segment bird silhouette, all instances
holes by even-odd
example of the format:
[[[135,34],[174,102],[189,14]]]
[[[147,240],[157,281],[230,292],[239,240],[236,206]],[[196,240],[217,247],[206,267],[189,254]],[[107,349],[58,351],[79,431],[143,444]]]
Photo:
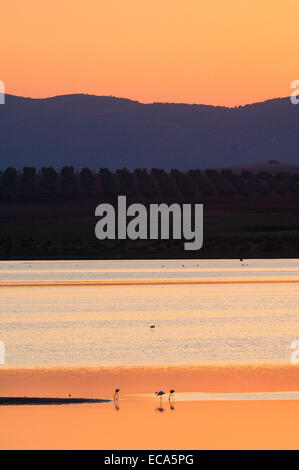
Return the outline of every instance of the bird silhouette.
[[[155,396],[156,395],[160,397],[160,402],[162,406],[162,398],[165,393],[164,391],[158,391],[160,392],[155,392]]]
[[[174,388],[173,390],[172,388],[169,392],[169,402],[173,396],[173,395],[175,392]]]
[[[150,325],[151,330],[152,329],[155,328],[155,325]]]
[[[118,388],[115,389],[114,397],[114,401],[118,400],[119,399],[119,395],[120,389]]]

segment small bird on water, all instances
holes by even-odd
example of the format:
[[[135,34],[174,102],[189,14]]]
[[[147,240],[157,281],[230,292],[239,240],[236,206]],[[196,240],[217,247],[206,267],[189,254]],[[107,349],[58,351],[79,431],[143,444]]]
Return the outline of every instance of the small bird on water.
[[[151,329],[155,328],[155,325],[150,325],[150,328],[153,328]]]

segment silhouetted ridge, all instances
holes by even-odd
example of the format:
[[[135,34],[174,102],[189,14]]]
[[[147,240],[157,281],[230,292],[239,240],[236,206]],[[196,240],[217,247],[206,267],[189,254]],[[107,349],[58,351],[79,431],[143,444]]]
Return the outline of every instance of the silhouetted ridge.
[[[146,104],[122,98],[82,94],[57,96],[43,99],[22,98],[6,94],[6,104],[0,106],[0,143],[1,170],[11,165],[19,169],[25,166],[34,166],[38,168],[49,166],[60,168],[65,165],[72,165],[79,170],[85,165],[92,169],[106,167],[114,170],[125,166],[130,169],[139,168],[159,168],[170,169],[211,168],[254,163],[276,159],[284,163],[299,164],[299,106],[292,105],[289,98],[282,98],[231,108],[217,106],[177,103],[156,103]]]

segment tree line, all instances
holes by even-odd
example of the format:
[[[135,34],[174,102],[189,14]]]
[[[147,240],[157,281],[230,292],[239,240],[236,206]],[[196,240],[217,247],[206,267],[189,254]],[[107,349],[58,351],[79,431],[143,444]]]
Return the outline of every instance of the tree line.
[[[148,199],[160,197],[171,199],[183,197],[190,198],[197,196],[207,197],[222,196],[240,196],[247,197],[253,195],[265,196],[273,194],[283,196],[289,194],[299,195],[299,175],[290,175],[286,173],[280,173],[273,175],[267,172],[262,172],[256,175],[249,171],[243,171],[239,176],[230,170],[218,171],[214,169],[202,170],[198,169],[185,172],[175,169],[168,172],[162,169],[153,168],[150,172],[145,169],[137,169],[130,171],[125,168],[112,172],[106,168],[101,168],[97,172],[85,167],[78,172],[71,166],[64,166],[59,172],[52,167],[44,167],[37,171],[35,167],[24,167],[22,172],[18,172],[14,167],[10,167],[0,173],[0,201],[12,200],[59,199],[93,198],[97,197],[109,199],[121,194],[131,198],[138,197]]]

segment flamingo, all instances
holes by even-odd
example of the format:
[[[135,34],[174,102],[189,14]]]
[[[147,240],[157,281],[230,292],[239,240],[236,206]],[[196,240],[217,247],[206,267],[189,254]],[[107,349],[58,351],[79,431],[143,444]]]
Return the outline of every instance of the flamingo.
[[[173,390],[172,388],[169,392],[169,401],[170,401],[172,397],[175,392],[174,388]]]
[[[160,392],[155,392],[155,395],[160,396],[160,401],[162,405],[162,398],[165,393],[164,391],[158,391]]]
[[[114,401],[119,399],[119,394],[120,390],[121,389],[117,388],[116,387],[114,397]]]

